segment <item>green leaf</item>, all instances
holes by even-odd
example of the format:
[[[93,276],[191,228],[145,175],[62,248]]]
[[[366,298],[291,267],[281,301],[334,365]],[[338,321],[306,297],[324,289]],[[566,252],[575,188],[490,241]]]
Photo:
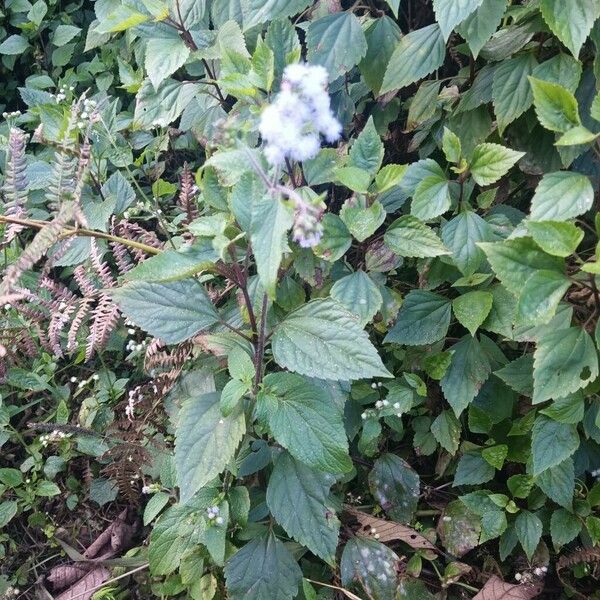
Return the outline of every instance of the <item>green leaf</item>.
[[[252,539],[239,550],[226,562],[224,570],[228,593],[228,597],[232,600],[290,600],[296,596],[302,577],[302,573],[296,561],[281,541],[271,532],[266,535]]]
[[[51,497],[56,496],[61,494],[61,491],[57,484],[53,482],[45,480],[39,482],[36,488],[35,494],[38,496],[47,497]]]
[[[575,94],[581,78],[582,68],[581,63],[570,55],[564,53],[560,53],[549,59],[539,64],[533,71],[533,77],[538,79],[558,84]]]
[[[99,33],[107,33],[124,31],[137,26],[149,20],[150,16],[137,11],[125,4],[119,3],[114,10],[105,17],[100,19],[100,22],[96,28]]]
[[[176,81],[172,79],[165,79],[156,90],[149,80],[145,80],[136,97],[136,101],[134,117],[134,124],[139,128],[166,127],[177,119],[199,91],[201,86],[195,83]]]
[[[323,231],[323,236],[320,242],[314,249],[314,253],[319,257],[331,262],[334,262],[340,259],[350,247],[352,243],[352,238],[344,221],[337,215],[327,212],[322,219]],[[386,211],[382,211],[384,220]]]
[[[82,31],[80,27],[78,27],[71,25],[66,25],[62,24],[57,26],[52,37],[52,44],[58,47],[62,46],[68,43]]]
[[[449,182],[445,177],[441,177],[437,175],[433,175],[424,178],[416,187],[411,206],[411,214],[418,219],[425,221],[433,220],[447,211],[451,205],[451,199],[449,187]]]
[[[438,525],[438,529],[441,540],[446,550],[451,554],[459,558],[477,546],[479,542],[481,527],[480,517],[465,504],[459,500],[454,500],[445,507],[441,518]]]
[[[200,489],[222,472],[233,455],[246,431],[244,413],[242,409],[234,410],[227,418],[222,415],[220,407],[220,397],[218,392],[193,396],[182,403],[175,440],[175,461],[181,501],[185,504]]]
[[[538,487],[552,500],[570,511],[572,509],[573,497],[575,489],[575,478],[574,463],[572,457],[567,459],[556,465],[545,470],[536,477],[535,482]]]
[[[544,175],[537,187],[532,201],[530,217],[532,221],[564,221],[579,216],[592,208],[594,197],[593,187],[588,177],[579,173],[560,171]]]
[[[444,225],[441,232],[441,236],[444,243],[451,251],[454,262],[461,272],[466,276],[473,275],[480,267],[486,258],[482,249],[478,246],[479,242],[491,241],[495,237],[489,224],[473,211],[467,210],[461,212]]]
[[[173,38],[153,38],[149,40],[146,45],[145,60],[145,66],[147,74],[156,90],[162,82],[180,68],[186,61],[190,54],[190,50],[181,38],[175,37]]]
[[[307,57],[310,63],[322,65],[328,70],[331,82],[351,70],[365,55],[367,51],[367,42],[360,23],[356,16],[350,12],[337,12],[310,22],[306,36],[306,41],[308,50]]]
[[[396,569],[400,559],[392,549],[374,539],[356,536],[348,540],[344,547],[340,563],[340,572],[342,585],[346,587],[352,587],[358,580],[370,598],[381,600],[395,598],[398,585],[398,578]]]
[[[145,526],[151,523],[169,503],[170,499],[170,494],[163,492],[157,492],[150,497],[144,509],[143,518],[143,522]]]
[[[581,125],[579,114],[578,102],[570,91],[558,84],[540,80],[530,76],[529,80],[531,84],[533,92],[535,109],[540,124],[545,128],[551,131],[564,133],[573,127]]]
[[[466,452],[460,459],[456,471],[453,484],[454,487],[465,485],[478,485],[489,481],[494,477],[495,469],[482,457],[481,453],[475,452]]]
[[[537,476],[544,471],[561,463],[571,456],[579,446],[579,437],[576,426],[558,422],[544,416],[537,416],[532,431],[532,439],[531,443],[532,449],[533,476]]]
[[[383,16],[374,20],[366,28],[365,33],[367,44],[367,51],[364,57],[359,64],[359,69],[365,82],[374,94],[378,95],[383,82],[386,68],[399,40],[402,38],[402,32],[394,20],[387,16]]]
[[[421,290],[413,290],[406,295],[395,324],[385,337],[384,342],[411,345],[422,345],[431,344],[445,337],[447,333],[451,318],[451,304],[449,300],[432,292]]]
[[[250,237],[259,277],[263,287],[271,299],[275,299],[279,268],[283,254],[287,248],[287,233],[293,223],[293,212],[291,208],[280,200],[268,194],[254,200],[252,208],[252,219],[250,229]]]
[[[461,424],[451,410],[443,410],[436,418],[431,425],[431,432],[440,445],[453,456],[457,451],[460,444]]]
[[[331,297],[347,308],[352,313],[358,316],[360,325],[363,327],[373,318],[382,305],[383,299],[378,287],[368,275],[363,271],[358,271],[336,281],[331,290]]]
[[[202,285],[195,280],[188,279],[169,283],[131,282],[119,288],[109,290],[111,295],[125,315],[145,331],[169,344],[176,344],[189,338],[219,321],[219,316]]]
[[[550,531],[553,543],[557,550],[562,546],[574,540],[579,534],[582,528],[582,524],[579,518],[567,510],[561,508],[553,512],[550,523]]]
[[[366,194],[373,176],[369,172],[354,166],[347,166],[345,167],[340,167],[335,170],[335,180],[338,184],[348,188],[353,191]]]
[[[9,488],[15,488],[19,486],[23,481],[23,476],[20,470],[12,468],[0,468],[0,482]]]
[[[417,91],[410,101],[409,110],[407,120],[406,130],[411,131],[434,116],[437,108],[439,92],[441,82],[436,80],[425,80],[420,85]]]
[[[517,516],[515,522],[515,529],[517,537],[526,554],[528,559],[531,560],[541,538],[543,526],[541,520],[534,514],[528,511],[522,511]]]
[[[565,275],[547,270],[541,270],[533,273],[527,280],[524,285],[518,301],[516,321],[517,325],[537,325],[549,322],[555,314],[559,303],[564,295],[571,285],[570,281]]]
[[[23,53],[29,46],[27,39],[21,35],[13,34],[6,38],[0,45],[0,54],[7,55],[19,55]]]
[[[379,95],[408,86],[424,78],[442,65],[446,55],[444,39],[441,29],[436,23],[409,33],[401,39],[390,59]]]
[[[532,52],[515,56],[511,59],[500,62],[494,73],[493,94],[494,109],[497,119],[499,132],[501,136],[507,126],[523,114],[532,105],[533,95],[528,78],[532,73],[537,63]]]
[[[315,300],[290,313],[274,330],[272,344],[274,360],[282,367],[309,376],[323,379],[348,380],[390,375],[367,336],[360,326],[358,319],[338,303],[332,300]]]
[[[458,417],[473,400],[488,377],[491,371],[491,366],[488,358],[477,338],[467,335],[449,349],[453,352],[451,363],[441,382],[442,390],[446,399]]]
[[[383,160],[384,152],[384,146],[377,131],[374,124],[372,115],[365,126],[352,145],[349,155],[349,165],[353,166],[368,172],[373,176],[379,171]]]
[[[404,523],[411,522],[417,508],[420,491],[420,479],[417,473],[412,469],[408,463],[396,455],[387,453],[383,455],[375,461],[373,468],[368,475],[369,487],[374,498],[388,515],[394,520]]]
[[[592,132],[582,126],[578,126],[570,129],[566,132],[555,142],[555,146],[562,147],[585,145],[595,141],[600,135]],[[574,150],[578,152],[578,148]]]
[[[462,155],[462,149],[460,140],[458,136],[446,127],[444,127],[442,141],[442,149],[448,162],[459,163]]]
[[[422,222],[417,218],[411,215],[404,215],[393,222],[389,227],[385,233],[384,238],[386,245],[394,252],[400,256],[409,257],[418,257],[423,258],[451,254],[433,230]]]
[[[533,403],[536,404],[552,398],[561,398],[584,387],[598,376],[598,360],[596,348],[591,338],[584,329],[577,327],[549,331],[540,337],[534,356],[534,388]]]
[[[580,422],[584,419],[585,407],[583,392],[579,391],[562,398],[558,398],[549,406],[541,410],[540,413],[562,423],[567,423],[576,424]]]
[[[386,216],[385,210],[379,201],[375,201],[369,207],[365,208],[361,206],[352,206],[347,203],[344,204],[340,213],[341,219],[354,238],[360,242],[364,241],[374,233],[382,224],[385,220]]]
[[[520,295],[524,282],[538,270],[549,270],[560,274],[564,273],[564,261],[557,257],[550,256],[544,252],[535,244],[531,238],[522,237],[495,243],[480,243],[479,246],[484,252],[498,278],[507,289],[517,296]]]
[[[447,41],[455,27],[464,21],[470,15],[479,8],[483,0],[433,0],[433,6],[437,21],[443,34],[445,42]]]
[[[552,31],[569,49],[575,57],[579,56],[580,50],[591,31],[595,21],[600,15],[600,6],[596,0],[572,0],[566,3],[561,0],[541,0],[540,7],[542,16]]]
[[[277,521],[291,537],[308,548],[311,552],[332,565],[335,561],[335,553],[337,548],[340,523],[328,502],[329,491],[335,479],[331,474],[316,471],[297,461],[289,454],[285,452],[278,457],[268,483],[266,499],[270,511]]]
[[[7,501],[0,502],[0,529],[6,526],[18,512],[18,503],[15,501]]]
[[[568,222],[550,221],[545,221],[539,222],[531,221],[526,224],[534,240],[545,252],[554,256],[567,257],[574,253],[574,252],[584,238],[584,232],[573,224]]]
[[[292,16],[301,12],[310,5],[310,0],[242,0],[242,7],[241,11],[243,15],[244,27],[246,31],[260,24],[269,22],[273,20]]]
[[[501,21],[507,7],[507,0],[483,0],[479,8],[463,21],[457,28],[458,32],[467,42],[474,58],[478,57],[480,51],[488,40],[492,37]]]
[[[472,291],[455,298],[452,302],[452,306],[454,314],[458,321],[474,336],[477,330],[486,319],[492,307],[493,297],[491,293],[483,291]]]
[[[289,373],[273,373],[264,378],[264,388],[259,401],[261,411],[264,410],[269,427],[276,440],[298,460],[315,469],[326,472],[341,473],[347,472],[353,467],[348,452],[348,445],[340,412],[330,400],[326,390],[311,383],[304,377]]]
[[[499,444],[499,445],[488,447],[483,449],[481,453],[482,458],[489,464],[498,470],[502,469],[506,458],[508,453],[508,446],[505,444]]]
[[[498,144],[490,143],[483,143],[475,147],[470,167],[472,176],[476,183],[482,186],[489,185],[497,181],[507,173],[513,165],[525,155],[525,153],[512,150]]]

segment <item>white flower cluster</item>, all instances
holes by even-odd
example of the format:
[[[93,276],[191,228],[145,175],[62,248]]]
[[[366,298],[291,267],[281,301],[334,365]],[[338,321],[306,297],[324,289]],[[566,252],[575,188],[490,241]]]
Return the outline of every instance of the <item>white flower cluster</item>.
[[[212,506],[207,509],[207,516],[210,521],[219,526],[223,525],[224,521],[223,517],[219,516],[220,510],[218,506]]]
[[[369,418],[377,418],[394,415],[398,417],[402,417],[401,406],[399,402],[391,403],[388,399],[376,400],[374,409],[367,409],[361,414],[361,418],[365,420]],[[377,389],[383,387],[381,382],[370,384],[372,389]]]
[[[55,430],[48,434],[42,435],[38,438],[40,442],[43,447],[47,447],[51,442],[56,442],[66,438],[71,435],[61,431]]]
[[[17,110],[18,111],[6,112],[6,111],[2,113],[2,117],[5,119],[12,118],[16,118],[22,115],[21,111]]]
[[[83,100],[83,109],[79,116],[79,120],[77,126],[81,129],[86,128],[88,123],[93,124],[100,120],[100,116],[97,110],[97,102],[91,99],[85,98]]]
[[[69,381],[74,384],[77,384],[77,387],[80,389],[84,387],[88,384],[94,381],[94,382],[99,380],[99,376],[98,374],[94,374],[87,379],[82,379],[80,380],[76,377],[71,377]]]
[[[330,98],[327,92],[328,73],[324,67],[298,63],[287,66],[284,72],[280,91],[272,104],[265,108],[261,116],[259,130],[265,144],[265,156],[272,166],[282,165],[286,158],[298,161],[303,161],[315,157],[321,146],[320,134],[331,144],[340,138],[342,127],[331,111]]]

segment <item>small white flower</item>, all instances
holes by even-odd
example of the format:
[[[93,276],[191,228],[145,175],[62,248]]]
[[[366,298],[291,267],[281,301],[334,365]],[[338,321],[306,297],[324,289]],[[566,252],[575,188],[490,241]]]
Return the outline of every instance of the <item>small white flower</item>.
[[[219,526],[220,526],[224,524],[224,519],[222,517],[218,516],[217,518],[216,516],[215,523]]]
[[[522,574],[518,572],[515,575],[515,580],[520,581],[522,578]]]

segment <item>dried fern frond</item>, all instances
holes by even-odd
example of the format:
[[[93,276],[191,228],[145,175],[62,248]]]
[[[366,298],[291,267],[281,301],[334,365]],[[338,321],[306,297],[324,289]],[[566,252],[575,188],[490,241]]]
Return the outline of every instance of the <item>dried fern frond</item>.
[[[180,207],[186,215],[186,217],[183,222],[188,224],[196,218],[198,217],[198,209],[195,201],[197,192],[192,173],[186,161],[183,168],[180,179],[181,183],[180,191],[178,199],[178,203]]]

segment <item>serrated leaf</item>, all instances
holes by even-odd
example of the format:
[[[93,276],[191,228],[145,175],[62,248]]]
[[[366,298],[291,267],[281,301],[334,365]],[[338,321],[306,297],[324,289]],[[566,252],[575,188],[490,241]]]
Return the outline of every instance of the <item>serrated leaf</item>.
[[[327,67],[331,82],[351,70],[365,55],[367,51],[367,42],[360,23],[356,16],[350,12],[338,12],[310,22],[306,37],[308,52],[307,57],[309,62]]]
[[[540,9],[544,19],[552,31],[569,49],[575,57],[579,56],[580,50],[591,31],[595,21],[600,15],[600,4],[595,0],[572,0],[566,3],[561,0],[541,0]]]
[[[242,0],[241,7],[241,14],[243,15],[244,29],[246,31],[260,24],[270,22],[276,19],[282,19],[286,17],[290,17],[301,12],[310,4],[310,0]]]
[[[566,257],[574,253],[574,252],[583,239],[585,233],[573,224],[568,222],[550,221],[537,222],[531,221],[527,225],[528,229],[536,243],[547,253],[555,256]]]
[[[393,222],[384,234],[384,239],[387,246],[394,252],[400,256],[409,257],[418,257],[423,258],[451,254],[434,231],[415,217],[411,215],[404,215]]]
[[[521,325],[538,325],[546,323],[552,319],[562,298],[572,284],[565,275],[547,270],[541,270],[532,274],[525,282],[517,304],[516,324]]]
[[[498,144],[490,143],[483,143],[475,147],[470,167],[472,176],[476,183],[482,186],[489,185],[496,182],[508,172],[512,166],[516,164],[525,154],[525,153],[512,150]]]
[[[460,444],[461,424],[451,410],[443,410],[431,424],[431,432],[439,444],[448,452],[453,455],[457,452]]]
[[[119,3],[116,8],[103,18],[100,21],[96,28],[98,32],[103,33],[117,32],[126,30],[130,28],[135,27],[147,21],[151,18],[149,15],[143,14],[137,11],[125,4]]]
[[[488,482],[494,477],[495,471],[494,467],[489,464],[482,456],[480,452],[467,452],[461,456],[456,471],[454,479],[453,486],[470,485],[477,485]]]
[[[435,219],[447,211],[451,205],[451,199],[449,187],[449,181],[444,177],[440,177],[436,175],[432,175],[424,178],[416,187],[411,205],[411,214],[415,217],[423,221],[427,221]]]
[[[518,393],[530,397],[533,392],[533,356],[530,354],[525,354],[495,372],[495,374],[499,377],[510,387]]]
[[[540,337],[534,356],[534,388],[533,403],[536,404],[552,398],[561,398],[584,387],[598,376],[598,360],[596,348],[589,334],[580,327],[572,327],[567,329],[549,331]]]
[[[535,480],[536,485],[553,501],[567,509],[572,511],[573,498],[575,487],[575,472],[573,459],[569,457],[565,460],[545,470],[538,475]]]
[[[580,215],[590,210],[593,204],[594,196],[593,188],[588,177],[579,173],[560,171],[544,175],[537,187],[532,201],[530,217],[532,221],[561,221],[570,219]]]
[[[181,501],[185,503],[200,489],[222,472],[233,455],[246,431],[244,412],[240,409],[234,410],[227,418],[222,415],[220,407],[220,394],[210,393],[189,398],[183,402],[179,415],[175,441],[175,461]]]
[[[581,125],[579,114],[578,102],[570,91],[558,84],[540,80],[530,76],[529,79],[533,92],[535,109],[540,124],[545,128],[551,131],[563,133],[574,127]]]
[[[334,404],[330,401],[326,390],[311,383],[304,377],[289,373],[274,373],[267,376],[264,381],[265,391],[260,403],[265,404],[266,417],[270,429],[276,441],[289,451],[293,457],[311,467],[324,472],[343,473],[348,472],[353,467],[348,452],[348,444],[340,412]]]
[[[481,530],[480,517],[466,506],[461,500],[454,500],[445,507],[437,528],[442,542],[447,551],[453,555],[459,558],[474,548],[479,544],[479,539]]]
[[[453,163],[459,163],[461,158],[462,152],[461,142],[459,138],[456,134],[446,127],[444,127],[442,141],[442,149],[447,161]]]
[[[440,382],[442,390],[446,399],[458,417],[473,400],[490,374],[491,370],[491,365],[477,338],[467,335],[449,349],[453,352],[450,365],[446,373]]]
[[[229,596],[232,600],[290,600],[296,596],[302,576],[302,572],[296,561],[282,542],[277,539],[271,531],[268,534],[251,540],[226,561],[224,572]]]
[[[121,287],[110,290],[110,294],[125,315],[144,330],[170,344],[182,342],[219,321],[219,316],[202,285],[196,280],[187,279],[168,283],[131,282]]]
[[[445,46],[444,39],[441,29],[436,23],[409,33],[401,39],[390,59],[380,91],[380,95],[396,89],[400,89],[424,78],[442,65],[445,58]]]
[[[384,152],[384,146],[377,131],[374,124],[373,117],[369,117],[367,123],[352,145],[349,154],[349,165],[354,166],[367,172],[374,176],[380,168],[383,160]]]
[[[528,559],[531,560],[541,538],[543,526],[541,520],[534,514],[528,511],[522,511],[517,516],[515,522],[515,529],[517,537],[526,554]]]
[[[360,325],[364,327],[375,315],[381,307],[383,300],[378,287],[368,275],[363,271],[358,271],[336,281],[331,290],[331,297],[343,305],[352,313],[358,316]]]
[[[522,237],[495,243],[480,243],[479,247],[484,251],[496,275],[505,287],[515,295],[519,296],[524,282],[537,270],[547,270],[559,273],[564,273],[564,261],[559,258],[548,255],[537,246],[531,238]]]
[[[161,83],[157,90],[149,80],[145,80],[136,97],[134,120],[135,125],[141,128],[166,127],[176,120],[201,89],[197,83],[181,82],[168,78]]]
[[[328,502],[329,491],[336,479],[330,474],[316,471],[297,461],[289,453],[283,453],[277,460],[269,480],[266,498],[269,509],[277,521],[289,535],[327,562],[333,564],[338,541],[340,523]]]
[[[340,212],[340,217],[353,237],[360,242],[364,241],[369,237],[382,225],[386,218],[386,214],[385,210],[380,202],[376,201],[368,207],[364,208],[360,206],[352,206],[345,204]]]
[[[433,6],[437,21],[443,34],[445,40],[447,41],[454,28],[465,20],[470,15],[479,8],[483,0],[433,0]]]
[[[582,67],[580,62],[571,56],[565,53],[560,53],[550,59],[539,64],[533,71],[533,77],[561,85],[573,93],[575,93],[581,79]]]
[[[468,329],[471,335],[475,335],[476,331],[486,319],[492,307],[493,297],[491,293],[483,291],[472,291],[457,297],[452,302],[452,306],[455,317],[464,327]]]
[[[559,138],[555,143],[555,146],[560,147],[578,146],[588,144],[595,141],[600,135],[592,132],[585,127],[581,126],[577,126],[570,129],[563,134]]]
[[[552,404],[541,410],[539,412],[553,419],[562,423],[576,424],[580,422],[584,419],[585,411],[585,406],[583,392],[579,391],[562,398],[555,399]]]
[[[309,376],[323,379],[348,380],[381,376],[385,377],[390,376],[365,332],[361,328],[357,317],[348,312],[343,306],[333,300],[315,300],[290,313],[274,330],[272,345],[274,359],[281,367]]]
[[[500,62],[494,72],[493,95],[494,110],[497,118],[499,132],[501,136],[507,126],[523,114],[533,104],[533,95],[528,78],[532,73],[537,63],[532,53],[526,53],[504,61]]]
[[[582,523],[578,517],[567,510],[561,508],[553,512],[550,523],[550,531],[553,543],[557,550],[562,546],[574,540],[580,532],[582,527]]]
[[[190,54],[190,50],[181,38],[176,37],[174,38],[155,38],[148,40],[146,45],[145,60],[145,69],[154,87],[158,88],[161,83],[181,67],[186,61]]]
[[[478,57],[479,53],[487,41],[492,37],[501,21],[507,7],[507,0],[483,0],[479,8],[463,21],[457,28],[458,33],[466,40],[475,59]]]
[[[446,336],[451,318],[451,304],[449,300],[432,292],[421,290],[412,290],[405,298],[394,326],[388,333],[383,342],[411,345],[422,345],[434,343]]]
[[[579,438],[576,426],[555,421],[545,416],[537,416],[532,431],[532,453],[533,475],[537,476],[544,471],[561,463],[571,456],[579,446]]]

